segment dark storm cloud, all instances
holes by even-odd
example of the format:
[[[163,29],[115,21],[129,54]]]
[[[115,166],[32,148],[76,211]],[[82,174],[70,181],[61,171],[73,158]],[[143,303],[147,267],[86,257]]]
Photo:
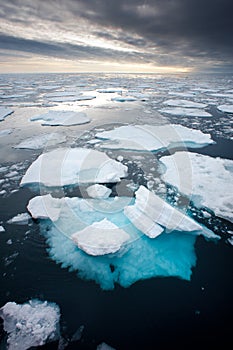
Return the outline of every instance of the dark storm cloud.
[[[144,53],[132,55],[133,60],[144,55],[145,60],[162,64],[169,61],[182,64],[187,60],[196,61],[214,61],[218,64],[230,65],[233,59],[233,0],[126,0],[53,0],[41,1],[17,0],[1,1],[0,16],[7,18],[11,21],[21,21],[30,23],[31,17],[49,21],[60,24],[76,19],[84,18],[99,27],[94,32],[98,37],[123,43],[129,45],[134,49],[143,49]],[[38,47],[48,54],[65,55],[69,54],[77,56],[76,49],[80,51],[82,57],[88,58],[89,49],[76,48],[65,45],[50,44],[44,43],[25,42],[25,49],[33,52]],[[90,55],[104,58],[105,55],[118,59],[121,53],[94,48]],[[153,56],[153,47],[156,51]],[[122,58],[124,59],[124,52]]]

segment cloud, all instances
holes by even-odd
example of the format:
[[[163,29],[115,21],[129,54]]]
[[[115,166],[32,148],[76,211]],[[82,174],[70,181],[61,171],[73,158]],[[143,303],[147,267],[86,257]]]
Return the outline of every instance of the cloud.
[[[0,16],[3,22],[11,25],[2,26],[2,36],[0,40],[0,49],[11,49],[15,45],[17,50],[57,57],[75,59],[97,59],[119,61],[147,62],[159,65],[174,65],[201,66],[207,62],[212,65],[231,67],[233,52],[232,38],[233,34],[233,0],[121,0],[116,1],[106,0],[49,0],[45,1],[13,0],[6,1],[0,0]],[[12,33],[7,31],[17,24],[21,29]],[[47,32],[40,29],[46,24],[45,28],[51,28]],[[32,38],[29,38],[31,28],[32,34]],[[79,43],[78,37],[83,38]],[[25,27],[25,36],[22,34]]]

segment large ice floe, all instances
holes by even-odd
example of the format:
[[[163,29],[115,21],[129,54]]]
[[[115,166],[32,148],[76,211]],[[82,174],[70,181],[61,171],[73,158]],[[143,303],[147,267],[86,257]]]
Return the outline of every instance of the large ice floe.
[[[212,210],[217,216],[233,222],[233,161],[226,159],[210,157],[210,156],[187,152],[176,152],[174,155],[166,156],[159,159],[165,167],[165,172],[162,177],[164,181],[174,186],[183,194],[189,197],[193,202],[196,207],[206,207]]]
[[[60,308],[54,303],[50,303],[34,299],[22,304],[17,304],[14,302],[7,302],[0,310],[0,316],[3,320],[4,330],[8,333],[7,344],[7,350],[25,350],[34,347],[41,346],[49,342],[57,340],[60,336],[59,322],[60,318]]]
[[[192,268],[195,264],[196,260],[194,245],[197,235],[203,234],[207,239],[215,239],[220,238],[210,231],[170,205],[143,186],[136,193],[136,199],[128,197],[111,197],[104,199],[86,199],[75,197],[54,198],[50,195],[36,197],[30,200],[27,207],[32,217],[39,219],[41,231],[46,237],[51,258],[65,268],[76,271],[81,278],[93,280],[106,290],[113,289],[116,282],[125,288],[139,280],[159,276],[175,276],[187,280],[191,278]]]
[[[171,99],[163,102],[163,104],[169,106],[173,107],[174,106],[178,107],[193,108],[206,108],[207,106],[206,104],[195,102],[189,100],[179,99]]]
[[[189,147],[196,148],[205,146],[214,142],[211,138],[210,134],[205,134],[198,130],[188,128],[180,125],[172,124],[165,125],[130,125],[117,127],[112,130],[97,133],[95,137],[103,141],[98,147],[112,149],[139,150],[140,151],[146,150],[151,151],[157,151],[175,147]]]
[[[223,105],[220,105],[217,107],[220,111],[228,113],[233,113],[233,105],[227,104]]]
[[[67,126],[85,124],[90,122],[90,118],[84,112],[66,111],[50,110],[49,112],[42,114],[37,115],[30,118],[31,121],[37,121],[41,122],[42,125],[47,126],[45,125],[56,126]]]
[[[56,187],[76,184],[109,183],[119,182],[121,178],[127,177],[127,167],[119,162],[108,157],[105,153],[90,149],[80,148],[60,148],[41,155],[33,162],[26,172],[21,181],[21,186],[32,184],[42,184],[46,186]]]
[[[178,116],[197,117],[211,117],[213,116],[209,113],[203,110],[197,108],[179,107],[170,107],[166,108],[163,108],[159,109],[159,112],[166,114],[168,114]]]
[[[0,121],[3,121],[6,117],[14,112],[14,111],[8,108],[0,106]]]

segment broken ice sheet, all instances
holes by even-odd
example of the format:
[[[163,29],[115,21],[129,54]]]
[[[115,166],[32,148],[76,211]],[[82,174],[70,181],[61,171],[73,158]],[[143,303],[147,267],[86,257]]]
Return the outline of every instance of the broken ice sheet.
[[[30,118],[31,121],[40,121],[42,125],[59,126],[59,125],[63,126],[67,126],[85,124],[90,122],[90,118],[83,112],[67,111],[63,111],[53,110],[55,111],[50,110],[49,112],[35,116]]]
[[[49,134],[44,134],[29,138],[19,143],[18,145],[14,146],[14,148],[21,149],[38,149],[43,148],[47,146],[51,146],[57,144],[62,143],[66,141],[66,136],[59,133],[51,133]]]

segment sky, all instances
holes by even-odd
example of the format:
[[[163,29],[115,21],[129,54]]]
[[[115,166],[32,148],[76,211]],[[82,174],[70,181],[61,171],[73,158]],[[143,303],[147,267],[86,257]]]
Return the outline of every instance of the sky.
[[[0,0],[0,73],[51,72],[107,72],[146,73],[189,72],[196,71],[233,73],[233,0],[32,0]]]

